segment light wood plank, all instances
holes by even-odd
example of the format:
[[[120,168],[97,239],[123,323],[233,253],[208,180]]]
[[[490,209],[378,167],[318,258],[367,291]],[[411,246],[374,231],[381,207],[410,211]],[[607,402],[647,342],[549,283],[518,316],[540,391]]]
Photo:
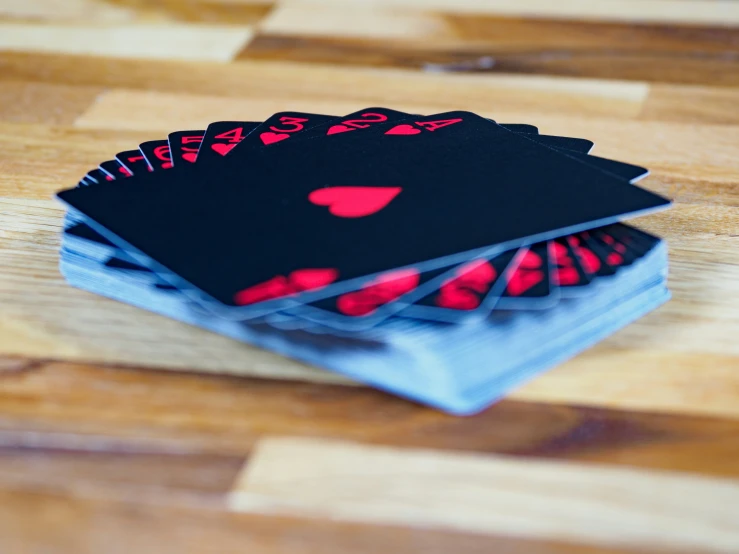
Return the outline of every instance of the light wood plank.
[[[494,456],[478,456],[406,449],[396,449],[337,442],[286,438],[261,441],[236,484],[229,501],[234,511],[302,515],[312,514],[336,520],[381,523],[402,523],[412,526],[429,526],[483,533],[502,533],[522,537],[571,541],[577,543],[671,548],[677,550],[701,550],[730,553],[739,549],[739,512],[732,508],[739,500],[739,482],[685,475],[609,468],[595,465],[531,461]]]
[[[635,18],[587,18],[588,9],[616,8],[618,3],[611,1],[591,3],[583,10],[569,2],[564,3],[565,11],[555,15],[546,11],[525,13],[543,2],[517,2],[514,7],[520,7],[524,13],[517,13],[513,10],[496,10],[496,1],[479,3],[480,10],[470,11],[464,9],[464,2],[426,2],[413,6],[405,2],[337,2],[333,0],[288,0],[277,5],[259,26],[260,32],[285,36],[394,39],[403,43],[412,43],[430,50],[453,46],[471,50],[480,45],[487,45],[505,51],[525,48],[529,51],[545,45],[559,51],[589,47],[597,50],[609,47],[627,49],[629,38],[635,44],[649,49],[661,45],[673,54],[689,50],[723,52],[727,49],[726,39],[731,33],[725,22],[708,17],[705,21],[686,15],[685,28],[670,25],[667,17],[638,19],[650,2],[633,3]],[[714,27],[714,37],[708,36],[709,25]],[[678,0],[680,7],[686,7],[686,2]],[[659,7],[668,8],[662,0]],[[560,6],[546,5],[556,10]]]
[[[113,88],[156,90],[162,92],[238,98],[251,97],[281,99],[285,101],[319,100],[356,101],[364,106],[381,104],[394,106],[410,104],[448,109],[490,110],[492,106],[498,109],[517,110],[527,113],[552,112],[568,114],[611,116],[632,118],[639,115],[649,90],[647,83],[608,80],[556,77],[530,76],[437,74],[406,70],[351,68],[328,65],[254,61],[244,61],[231,65],[150,61],[144,64],[128,60],[86,58],[40,54],[0,53],[0,63],[4,70],[0,78],[105,86]]]
[[[451,3],[446,0],[372,0],[371,6],[380,8],[447,11],[454,13],[484,14],[532,17],[567,18],[571,19],[646,22],[653,21],[677,24],[709,24],[730,26],[739,24],[739,6],[730,0],[610,0],[598,2],[592,2],[588,0],[569,0],[565,2],[552,3],[547,0],[528,0],[524,2],[516,0],[461,0]],[[327,9],[339,5],[363,6],[367,4],[362,0],[321,0],[320,5]],[[316,5],[316,0],[280,0],[282,5]]]
[[[650,87],[650,91],[643,108],[642,119],[659,120],[669,119],[673,121],[682,121],[699,123],[734,124],[739,123],[739,114],[735,108],[739,103],[739,88],[718,88],[694,86],[676,86],[655,84]]]
[[[92,0],[66,0],[62,2],[55,0],[4,0],[0,6],[0,18],[5,19],[26,20],[71,21],[86,19],[103,23],[128,21],[131,17],[131,11],[111,3]]]
[[[409,40],[449,38],[450,32],[443,18],[433,13],[399,9],[382,9],[373,4],[323,4],[319,1],[311,3],[281,3],[259,24],[259,30],[264,33],[285,34],[294,34],[304,36],[318,36]],[[317,12],[322,16],[316,17]]]
[[[297,94],[292,84],[288,89],[275,85],[271,99],[245,90],[239,99],[197,95],[125,90],[114,90],[102,95],[99,100],[77,119],[75,126],[86,128],[127,129],[168,129],[202,125],[213,121],[234,119],[234,113],[245,119],[263,119],[278,111],[292,110],[342,115],[371,105],[372,98],[366,98],[367,90],[354,89],[343,97],[327,99],[326,94],[310,91],[307,86],[302,94]],[[603,114],[625,116],[638,113],[647,91],[642,87],[598,86],[598,83],[572,82],[532,78],[457,79],[447,83],[455,86],[444,86],[437,77],[426,79],[431,84],[439,84],[453,94],[464,82],[469,82],[464,100],[450,96],[413,95],[411,87],[401,89],[395,85],[390,89],[378,90],[379,95],[393,95],[392,107],[402,111],[419,110],[423,113],[436,113],[463,108],[484,113],[506,113],[503,109],[529,111],[528,122],[546,105],[558,113],[576,113],[581,116]],[[364,74],[361,80],[368,79],[372,75]],[[377,80],[368,86],[379,86]],[[325,87],[330,78],[320,86]],[[494,112],[491,106],[499,106]]]
[[[0,122],[60,124],[69,125],[87,109],[104,89],[99,87],[76,86],[16,81],[2,81],[0,85]]]
[[[232,59],[245,45],[252,36],[252,29],[246,26],[240,27],[175,24],[162,25],[152,24],[137,24],[96,26],[78,25],[48,25],[0,23],[0,49],[15,51],[47,52],[147,59],[200,60],[223,62]]]

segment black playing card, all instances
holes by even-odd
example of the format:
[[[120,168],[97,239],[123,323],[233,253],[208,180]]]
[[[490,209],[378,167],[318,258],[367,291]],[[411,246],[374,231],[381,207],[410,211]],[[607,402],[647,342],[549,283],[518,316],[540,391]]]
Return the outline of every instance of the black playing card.
[[[218,160],[225,156],[251,132],[259,126],[259,122],[222,121],[211,123],[207,128],[197,158],[196,162],[201,164],[208,163]]]
[[[342,133],[332,138],[330,150],[326,140],[301,141],[292,148],[288,141],[278,149],[258,149],[250,159],[247,178],[237,156],[226,156],[218,176],[198,171],[199,163],[184,171],[171,171],[128,179],[126,187],[88,187],[61,192],[59,197],[92,218],[111,238],[153,259],[174,283],[192,292],[193,287],[234,309],[243,317],[289,307],[291,294],[308,291],[307,300],[355,289],[381,273],[392,269],[441,267],[458,260],[509,249],[526,240],[539,240],[614,220],[623,215],[641,213],[669,204],[667,199],[628,185],[576,160],[535,143],[467,112],[453,112],[405,123],[381,125],[360,133]],[[217,195],[205,195],[200,184],[215,181],[224,184]],[[479,178],[488,174],[499,186],[478,186]],[[301,169],[300,179],[295,178],[296,167]],[[455,221],[453,230],[443,222]],[[285,233],[287,226],[299,232]]]
[[[128,170],[132,175],[137,173],[153,171],[151,167],[139,149],[117,153],[115,157],[118,162]]]
[[[187,131],[179,131],[168,134],[168,142],[171,160],[174,165],[185,163],[195,163],[205,132],[204,130],[191,130]]]
[[[531,246],[525,250],[523,255],[507,278],[506,285],[495,308],[506,309],[526,309],[539,308],[553,305],[559,298],[558,286],[554,283],[554,276],[556,269],[555,263],[550,254],[550,247],[549,242],[542,242]]]
[[[173,166],[168,140],[156,140],[145,142],[139,145],[139,150],[143,155],[152,171],[155,172],[165,169],[171,169]]]

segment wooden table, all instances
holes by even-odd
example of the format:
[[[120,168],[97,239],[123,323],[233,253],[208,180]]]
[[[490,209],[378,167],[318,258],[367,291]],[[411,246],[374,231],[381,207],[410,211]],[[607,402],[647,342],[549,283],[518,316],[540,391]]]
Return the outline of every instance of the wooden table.
[[[292,554],[447,553],[739,552],[739,29],[739,2],[723,0],[286,0],[277,1],[201,0],[7,0],[0,2],[0,553],[288,553]],[[258,119],[284,109],[345,114],[373,104],[426,113],[466,108],[502,121],[534,123],[545,133],[594,139],[596,154],[648,166],[653,172],[643,185],[675,199],[673,210],[639,220],[641,226],[669,240],[673,301],[587,352],[536,379],[477,417],[455,418],[345,381],[340,377],[66,286],[56,268],[62,210],[50,197],[55,190],[73,185],[86,171],[118,152],[177,129],[200,128],[211,120]]]

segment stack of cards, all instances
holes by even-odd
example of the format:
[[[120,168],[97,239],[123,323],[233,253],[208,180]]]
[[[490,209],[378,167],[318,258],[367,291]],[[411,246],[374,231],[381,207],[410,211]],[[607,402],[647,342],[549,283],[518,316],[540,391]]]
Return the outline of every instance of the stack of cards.
[[[333,370],[385,390],[461,415],[477,412],[521,382],[583,350],[666,301],[667,250],[660,239],[619,222],[663,208],[670,202],[633,184],[648,173],[644,168],[588,155],[593,143],[585,139],[540,135],[534,125],[498,123],[463,110],[424,117],[383,108],[369,108],[344,117],[288,112],[277,113],[263,122],[216,122],[204,130],[176,131],[163,140],[144,143],[89,172],[76,187],[57,194],[68,209],[61,250],[61,271],[72,285]]]

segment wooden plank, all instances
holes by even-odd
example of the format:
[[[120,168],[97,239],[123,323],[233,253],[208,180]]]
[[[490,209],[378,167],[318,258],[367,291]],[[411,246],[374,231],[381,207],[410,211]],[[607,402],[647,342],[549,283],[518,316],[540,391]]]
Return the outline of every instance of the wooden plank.
[[[110,1],[88,0],[66,0],[62,3],[55,0],[5,0],[0,7],[0,20],[27,22],[45,22],[103,24],[135,22],[174,22],[178,21],[233,24],[252,24],[261,20],[272,9],[272,3],[268,0],[240,1],[236,2],[225,0],[159,0],[155,1],[135,0],[118,0]]]
[[[248,463],[229,500],[233,509],[248,512],[320,516],[336,520],[435,527],[482,533],[505,533],[522,537],[601,545],[734,552],[739,548],[739,512],[725,508],[739,502],[739,482],[678,474],[607,468],[598,465],[519,460],[498,456],[465,455],[421,450],[397,449],[340,442],[285,438],[263,439]],[[455,510],[446,509],[453,502]]]
[[[433,38],[412,41],[379,37],[368,38],[337,38],[330,36],[313,36],[259,33],[236,58],[242,60],[276,60],[339,65],[344,66],[396,67],[448,74],[468,73],[501,74],[544,74],[568,77],[577,76],[592,78],[726,86],[739,84],[737,76],[737,58],[735,52],[673,52],[668,55],[659,50],[638,49],[631,45],[618,47],[567,48],[554,42],[549,48],[528,46],[517,50],[506,45],[501,46],[496,41],[476,42],[455,37],[437,40]],[[402,34],[402,25],[383,30],[382,35],[390,33]]]
[[[0,122],[36,123],[55,124],[70,124],[87,109],[95,99],[104,89],[100,87],[75,86],[25,82],[3,81],[0,85]]]
[[[102,95],[75,123],[77,127],[116,129],[166,129],[203,126],[212,121],[233,119],[235,113],[246,119],[263,120],[274,112],[287,110],[339,114],[349,113],[367,107],[369,99],[349,96],[343,100],[338,98],[329,100],[322,94],[317,95],[307,92],[300,97],[287,90],[276,91],[273,98],[253,97],[247,92],[237,99],[176,93],[141,92],[128,90],[114,90]],[[481,84],[476,90],[467,88],[467,99],[464,103],[465,108],[486,113],[492,112],[490,106],[503,105],[516,110],[541,110],[543,102],[559,113],[577,113],[581,116],[588,114],[627,115],[641,110],[642,90],[625,90],[623,96],[617,87],[599,89],[597,85],[588,90],[584,85],[568,90],[566,83],[545,83],[538,79],[517,80],[499,79]],[[459,109],[461,100],[422,98],[412,99],[411,89],[399,93],[392,106],[402,111],[420,110],[426,114]],[[605,98],[610,98],[609,104],[604,104]]]
[[[231,60],[245,45],[252,36],[251,28],[247,26],[190,25],[186,24],[122,24],[101,26],[77,25],[48,25],[13,23],[0,23],[0,50],[46,52],[149,59],[200,60],[220,62]]]
[[[100,493],[74,496],[59,490],[16,486],[0,488],[0,545],[10,552],[73,552],[77,554],[97,554],[111,550],[111,545],[125,552],[155,552],[159,554],[200,554],[204,552],[223,554],[242,554],[247,551],[262,554],[344,554],[351,551],[366,554],[415,554],[419,552],[430,554],[503,552],[521,554],[626,554],[629,550],[618,548],[598,548],[557,541],[542,541],[463,533],[451,531],[335,522],[310,518],[282,517],[224,512],[219,503],[203,499],[200,506],[190,497],[171,498],[166,502]],[[639,554],[654,554],[640,548]]]
[[[131,443],[87,441],[85,450],[62,449],[26,448],[0,446],[0,486],[17,485],[65,488],[75,492],[83,492],[97,487],[123,489],[130,493],[134,491],[157,491],[199,493],[206,495],[219,495],[228,491],[244,462],[242,456],[192,453],[184,450],[149,452],[136,450]]]
[[[676,24],[710,24],[720,26],[733,26],[739,24],[739,6],[730,0],[609,0],[605,2],[593,2],[586,0],[569,0],[565,2],[553,3],[546,0],[528,0],[524,2],[516,0],[460,0],[453,2],[446,0],[372,0],[371,7],[376,8],[446,11],[452,13],[496,15],[616,21],[643,22],[658,22]],[[325,10],[334,10],[338,7],[347,5],[358,6],[367,5],[361,0],[281,0],[280,5],[319,5]]]
[[[227,97],[232,98],[282,101],[281,108],[310,99],[320,106],[335,100],[341,106],[344,101],[363,107],[380,104],[402,108],[409,105],[426,107],[440,111],[446,109],[499,109],[518,110],[529,114],[550,111],[574,115],[609,115],[619,117],[636,117],[640,112],[648,91],[646,83],[524,76],[434,75],[408,71],[351,69],[331,66],[249,61],[231,65],[148,61],[144,63],[122,60],[10,53],[0,55],[0,78],[80,84],[118,88],[146,89],[179,94]]]
[[[405,45],[434,52],[444,49],[455,49],[461,52],[488,47],[499,53],[568,51],[574,53],[591,50],[617,54],[632,51],[660,53],[664,56],[684,54],[724,54],[736,51],[737,46],[733,43],[734,29],[722,26],[696,25],[676,26],[658,22],[641,24],[600,21],[490,16],[477,13],[467,15],[444,11],[409,11],[395,7],[382,8],[373,3],[354,4],[342,2],[327,9],[320,2],[280,3],[258,27],[265,35],[344,39],[364,38],[369,39],[394,39],[390,44],[394,46]],[[454,5],[446,4],[447,9]]]
[[[107,2],[99,2],[95,0],[67,0],[63,2],[52,0],[5,0],[0,7],[0,19],[22,21],[71,21],[83,19],[87,19],[101,23],[125,21],[131,17],[131,13],[123,8]]]
[[[0,476],[36,483],[116,483],[127,480],[134,486],[153,486],[170,464],[172,476],[166,481],[179,488],[217,489],[235,476],[237,461],[251,454],[255,443],[266,435],[332,438],[382,445],[507,454],[522,458],[555,459],[664,470],[675,470],[732,478],[739,478],[739,423],[736,419],[657,413],[649,409],[627,411],[568,405],[505,400],[477,415],[459,419],[368,388],[159,372],[151,370],[3,358],[5,365],[17,364],[0,378],[0,400],[3,406],[0,429]],[[606,373],[601,380],[607,388],[612,377]],[[703,401],[710,404],[712,397],[705,393]],[[686,379],[684,389],[695,385]]]
[[[677,87],[669,85],[655,84],[650,87],[650,91],[643,108],[641,116],[643,119],[682,121],[697,123],[734,124],[739,123],[739,116],[735,107],[739,102],[739,89],[734,87],[728,88],[717,88],[698,86]]]
[[[690,25],[677,27],[663,23],[635,23],[484,16],[473,14],[406,10],[369,4],[354,5],[343,3],[326,7],[322,2],[281,3],[260,26],[260,33],[238,57],[245,59],[268,59],[353,65],[390,66],[453,72],[529,73],[702,84],[737,84],[737,48],[733,40],[734,30],[730,27]]]

